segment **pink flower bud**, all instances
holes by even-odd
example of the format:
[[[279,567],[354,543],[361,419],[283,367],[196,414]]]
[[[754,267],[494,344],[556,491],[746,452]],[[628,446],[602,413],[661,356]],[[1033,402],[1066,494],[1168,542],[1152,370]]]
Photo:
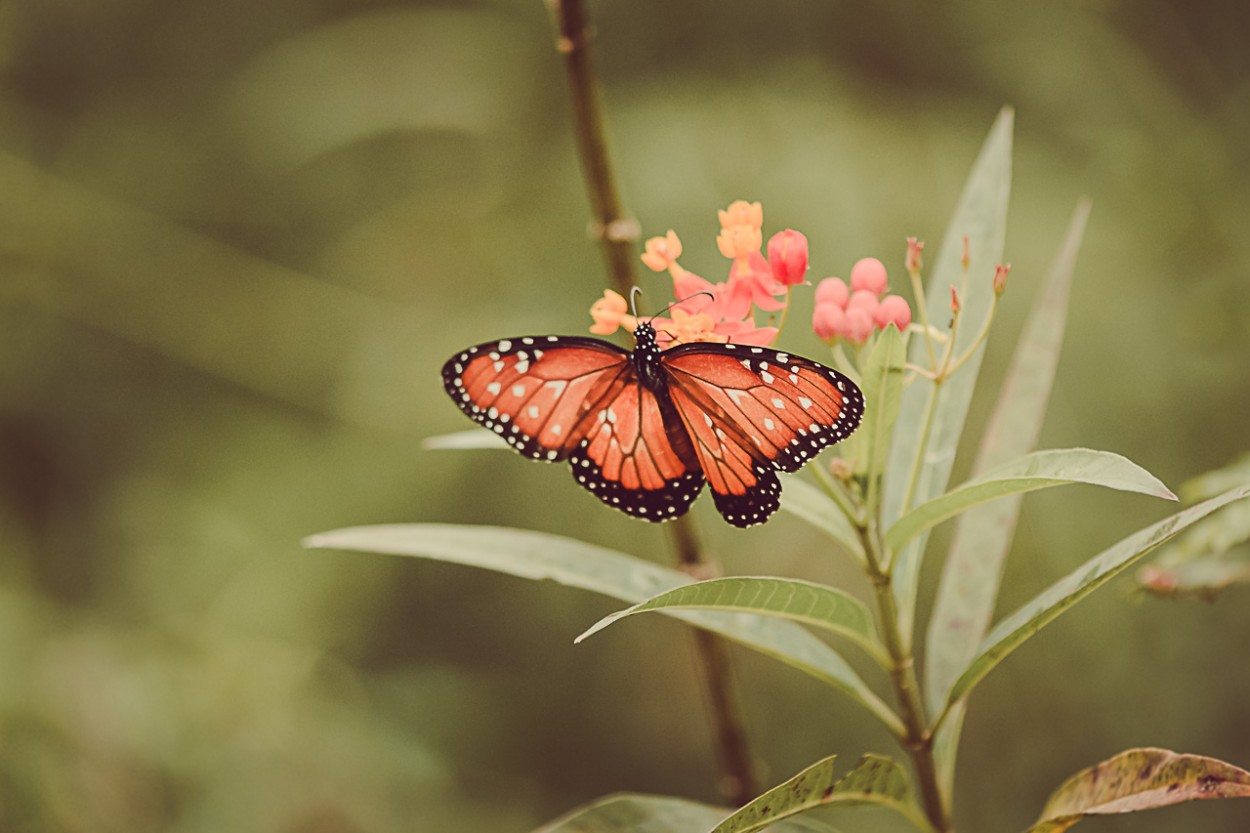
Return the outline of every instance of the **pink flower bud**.
[[[784,285],[791,286],[802,282],[808,268],[808,240],[802,233],[788,229],[771,236],[767,246],[768,260],[775,280]]]
[[[849,299],[850,292],[845,282],[835,277],[830,277],[822,280],[818,283],[815,292],[815,300],[816,304],[829,303],[845,309]]]
[[[951,289],[951,310],[952,314],[956,315],[960,312],[961,308],[960,302],[957,293],[956,289],[952,284]]]
[[[885,291],[888,282],[887,271],[883,263],[875,258],[863,258],[856,262],[851,270],[850,277],[851,290],[867,290],[878,296]]]
[[[844,331],[846,314],[842,307],[834,303],[817,303],[813,313],[812,327],[814,331],[823,342],[830,343]]]
[[[909,273],[915,274],[920,272],[923,264],[922,259],[922,251],[924,247],[924,241],[918,241],[915,237],[906,237],[907,245],[907,252],[906,256],[905,267]]]
[[[861,307],[850,307],[846,313],[845,334],[848,340],[857,344],[863,344],[873,332],[873,321],[871,315]]]
[[[1010,264],[1000,264],[996,266],[992,284],[994,292],[998,295],[1002,295],[1005,290],[1007,278],[1011,268]]]
[[[879,305],[879,301],[875,293],[866,289],[858,289],[853,292],[848,302],[847,308],[848,312],[852,309],[861,309],[867,313],[871,320],[874,316]]]
[[[883,329],[890,323],[894,323],[900,332],[905,330],[911,322],[911,310],[906,300],[899,295],[888,295],[880,301],[874,316],[874,322],[878,328]]]

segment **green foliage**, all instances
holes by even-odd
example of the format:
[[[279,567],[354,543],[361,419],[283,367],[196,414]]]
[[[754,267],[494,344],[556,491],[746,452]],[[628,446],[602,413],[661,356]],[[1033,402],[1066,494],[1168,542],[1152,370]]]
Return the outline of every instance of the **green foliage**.
[[[889,659],[873,628],[872,615],[867,606],[854,597],[836,588],[800,580],[764,577],[732,577],[708,580],[667,591],[625,610],[609,615],[581,634],[575,641],[579,642],[622,618],[641,612],[683,609],[714,610],[751,613],[778,617],[832,632],[850,639],[882,665],[888,665]]]
[[[1175,496],[1155,477],[1118,454],[1083,449],[1059,449],[1032,453],[994,468],[951,490],[911,510],[888,529],[884,538],[885,546],[892,551],[899,550],[924,531],[981,504],[1000,498],[1065,484],[1084,483],[1175,500]]]
[[[1010,550],[1021,506],[1022,494],[970,508],[959,516],[941,577],[926,639],[924,697],[929,713],[939,712],[955,679],[974,658],[985,633],[989,629],[1005,561]],[[1064,335],[1072,279],[1090,208],[1084,201],[1075,210],[1059,252],[1030,310],[993,410],[980,440],[974,471],[979,473],[1030,452],[1036,446],[1049,401]],[[935,755],[942,789],[949,801],[965,701],[953,705],[935,740]]]
[[[852,770],[840,777],[836,776],[834,767],[836,756],[831,756],[815,763],[781,784],[765,792],[716,826],[711,833],[752,833],[802,812],[822,807],[873,805],[886,807],[902,814],[923,830],[926,824],[910,799],[908,783],[901,767],[891,759],[875,755],[865,755]]]
[[[847,445],[839,475],[817,470],[823,491],[788,477],[782,505],[841,545],[868,574],[878,607],[879,633],[865,604],[838,588],[793,578],[737,576],[690,583],[685,575],[619,553],[551,535],[509,529],[416,525],[345,529],[312,537],[308,545],[411,555],[479,566],[528,578],[548,578],[634,603],[587,628],[577,642],[626,617],[649,611],[674,616],[802,669],[848,694],[882,721],[913,758],[923,810],[915,805],[903,769],[887,758],[869,756],[848,774],[837,779],[830,756],[755,799],[717,825],[716,833],[746,833],[815,807],[875,803],[893,808],[924,830],[949,831],[955,753],[968,695],[976,684],[1025,641],[1151,551],[1230,503],[1250,496],[1250,486],[1226,492],[1134,533],[1083,564],[985,633],[1022,494],[1076,482],[1174,500],[1175,496],[1155,477],[1118,454],[1081,448],[1033,451],[1053,379],[1071,277],[1087,208],[1080,206],[1048,282],[1017,349],[1017,358],[980,450],[976,475],[958,487],[946,489],[997,301],[984,260],[959,258],[962,251],[1001,254],[1010,176],[1011,117],[1004,112],[991,132],[950,226],[917,332],[911,333],[911,385],[907,385],[903,335],[890,326],[877,337],[857,375],[865,393],[866,415],[858,435]],[[919,683],[911,651],[919,570],[930,529],[955,516],[961,520],[930,633],[932,677]],[[834,651],[805,629],[829,631],[858,645],[889,673],[898,707],[897,713]],[[1045,814],[1038,830],[1057,830],[1103,808],[1092,800]],[[591,807],[594,829],[625,829],[608,804]],[[948,328],[931,321],[948,292],[947,279],[959,296]],[[482,448],[480,432],[436,439],[436,448]],[[1191,773],[1183,768],[1161,778],[1180,791]],[[972,577],[969,587],[952,590],[964,574]],[[649,814],[627,803],[624,812]]]
[[[411,524],[350,528],[313,535],[304,542],[308,547],[344,549],[426,558],[479,567],[534,580],[547,579],[628,602],[641,602],[666,590],[687,584],[690,580],[685,574],[618,552],[563,537],[516,529],[430,524]],[[659,607],[658,611],[727,637],[792,666],[840,690],[859,702],[893,731],[898,732],[898,718],[838,653],[800,626],[759,616],[741,616],[712,611]]]
[[[930,325],[948,336],[951,288],[958,292],[964,319],[978,323],[987,317],[993,301],[991,282],[994,266],[1003,260],[1011,170],[1013,112],[1004,109],[998,116],[968,178],[939,250],[925,301]],[[911,385],[904,391],[884,479],[882,520],[889,525],[914,506],[944,492],[979,371],[984,344],[976,345],[975,328],[966,326],[959,329],[952,351],[975,350],[963,369],[940,385]],[[900,628],[905,640],[910,640],[925,536],[894,555],[894,589],[901,615]],[[908,353],[911,364],[924,364],[927,352],[924,338],[913,338]],[[965,237],[971,259],[967,268],[961,263]]]
[[[1233,501],[1250,497],[1250,486],[1236,489],[1171,516],[1126,538],[1084,563],[997,624],[985,638],[977,656],[954,684],[947,698],[947,706],[965,697],[974,685],[1016,648],[1093,591],[1135,563],[1141,558],[1191,525]]]
[[[1161,596],[1177,595],[1209,598],[1230,585],[1250,582],[1250,514],[1250,503],[1240,503],[1232,506],[1196,525],[1168,546],[1162,548],[1157,558],[1139,574],[1139,579],[1144,589]],[[1206,473],[1185,483],[1179,491],[1187,502],[1209,498],[1225,490],[1250,482],[1250,454],[1220,469]]]

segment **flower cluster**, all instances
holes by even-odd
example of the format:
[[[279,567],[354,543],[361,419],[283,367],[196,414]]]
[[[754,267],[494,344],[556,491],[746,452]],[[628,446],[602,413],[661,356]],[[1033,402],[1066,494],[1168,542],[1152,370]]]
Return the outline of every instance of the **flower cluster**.
[[[813,314],[813,329],[821,339],[830,344],[841,338],[855,344],[864,344],[875,330],[883,329],[892,322],[902,332],[911,322],[911,310],[906,300],[900,296],[886,293],[888,282],[887,269],[877,258],[864,258],[855,263],[850,272],[850,285],[835,277],[826,278],[817,285],[815,296],[816,305]]]
[[[678,264],[683,245],[674,231],[647,241],[641,259],[652,271],[670,273],[677,302],[671,309],[671,318],[652,318],[662,347],[700,341],[738,343],[765,346],[775,340],[777,327],[755,325],[754,310],[770,312],[784,309],[789,299],[789,287],[802,283],[808,267],[808,243],[804,234],[788,229],[770,237],[764,254],[762,206],[757,202],[737,201],[718,213],[721,229],[716,241],[721,254],[731,260],[727,280],[714,284]],[[595,323],[590,332],[610,335],[619,327],[634,328],[637,322],[634,316],[627,314],[626,299],[609,289],[590,311]]]

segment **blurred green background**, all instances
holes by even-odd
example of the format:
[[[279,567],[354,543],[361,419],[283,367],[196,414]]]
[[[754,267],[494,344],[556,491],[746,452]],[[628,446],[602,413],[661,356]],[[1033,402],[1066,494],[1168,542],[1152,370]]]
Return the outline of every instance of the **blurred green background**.
[[[389,3],[336,0],[10,0],[0,5],[0,829],[7,831],[525,831],[583,801],[623,789],[717,799],[715,762],[690,642],[676,622],[638,619],[574,648],[571,638],[616,604],[558,587],[407,559],[299,549],[300,536],[345,525],[414,520],[506,524],[564,533],[667,561],[665,532],[603,510],[560,471],[497,452],[422,452],[422,438],[469,427],[440,391],[437,369],[459,347],[511,334],[583,331],[605,280],[571,138],[565,83],[544,7],[535,2]],[[937,244],[980,143],[1002,104],[1017,108],[1016,170],[1007,252],[1015,267],[973,415],[984,414],[1021,322],[1079,196],[1094,202],[1044,447],[1082,445],[1122,452],[1173,486],[1246,450],[1250,391],[1250,13],[1242,0],[1042,3],[638,3],[594,4],[608,124],[627,202],[648,235],[678,229],[689,268],[718,277],[715,210],[740,197],[764,201],[766,234],[792,225],[811,237],[813,277],[845,273],[859,256],[882,257],[899,281],[906,234]],[[957,817],[962,831],[1022,830],[1066,775],[1129,746],[1157,745],[1250,764],[1250,609],[1244,589],[1207,604],[1141,600],[1124,580],[1091,598],[1008,662],[974,694],[960,763]],[[754,753],[769,784],[830,753],[896,752],[886,736],[838,696],[776,663],[735,652]],[[1104,546],[1171,510],[1148,499],[1072,488],[1029,498],[1004,588],[1007,611]],[[849,565],[791,516],[735,534],[702,501],[695,511],[728,572],[786,574],[862,587]],[[1247,805],[1208,802],[1085,825],[1099,831],[1240,830],[1250,827]],[[786,347],[820,357],[821,345],[799,325],[784,335]],[[899,829],[872,813],[839,821],[844,830]],[[650,298],[666,295],[665,281],[646,278]]]

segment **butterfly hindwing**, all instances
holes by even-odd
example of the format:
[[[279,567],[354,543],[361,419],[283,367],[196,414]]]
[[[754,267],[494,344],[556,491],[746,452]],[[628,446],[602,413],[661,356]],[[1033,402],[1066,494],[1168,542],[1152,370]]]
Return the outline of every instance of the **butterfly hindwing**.
[[[661,403],[656,394],[631,376],[595,403],[591,425],[580,445],[569,457],[576,481],[604,502],[633,516],[655,521],[669,520],[685,513],[702,488],[704,477],[670,406]]]

